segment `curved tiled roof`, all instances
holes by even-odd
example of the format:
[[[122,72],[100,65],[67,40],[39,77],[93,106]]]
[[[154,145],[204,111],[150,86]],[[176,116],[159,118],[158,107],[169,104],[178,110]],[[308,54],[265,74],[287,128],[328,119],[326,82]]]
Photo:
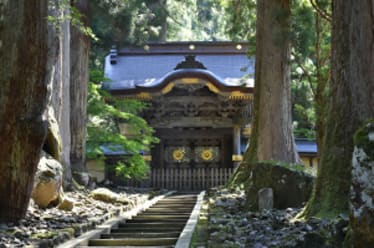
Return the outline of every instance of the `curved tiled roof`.
[[[172,71],[168,73],[163,77],[159,79],[148,82],[140,82],[131,88],[117,88],[109,87],[110,91],[115,94],[121,94],[125,93],[130,94],[135,93],[139,91],[146,92],[155,92],[160,91],[164,88],[170,83],[179,79],[188,78],[198,78],[210,82],[222,92],[235,91],[237,90],[248,93],[253,93],[253,87],[246,87],[246,82],[239,83],[242,82],[239,80],[234,83],[233,82],[229,83],[218,77],[210,71],[201,69],[177,69],[179,70]]]
[[[134,92],[138,89],[144,89],[148,90],[152,88],[158,89],[168,81],[184,77],[200,77],[203,79],[212,81],[217,88],[224,89],[234,90],[246,88],[253,88],[254,60],[248,58],[246,52],[247,46],[243,43],[219,42],[201,42],[195,43],[193,50],[190,49],[191,43],[181,42],[179,43],[157,43],[146,45],[148,49],[132,47],[124,48],[115,53],[115,63],[111,63],[111,55],[107,55],[105,63],[105,77],[111,80],[106,86],[111,92],[124,93]],[[197,60],[205,66],[207,70],[200,69],[196,68],[192,69],[183,69],[173,70],[177,64],[183,61],[185,56],[191,54],[195,55]]]

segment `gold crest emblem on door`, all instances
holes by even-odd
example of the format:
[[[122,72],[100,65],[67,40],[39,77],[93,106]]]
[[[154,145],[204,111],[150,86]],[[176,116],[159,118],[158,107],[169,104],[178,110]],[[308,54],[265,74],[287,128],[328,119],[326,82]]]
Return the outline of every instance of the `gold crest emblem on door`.
[[[185,155],[185,151],[179,148],[175,149],[172,153],[173,159],[176,161],[182,161]]]
[[[198,162],[202,162],[206,163],[215,162],[219,161],[219,148],[217,147],[204,147],[200,146],[195,148],[195,161]]]

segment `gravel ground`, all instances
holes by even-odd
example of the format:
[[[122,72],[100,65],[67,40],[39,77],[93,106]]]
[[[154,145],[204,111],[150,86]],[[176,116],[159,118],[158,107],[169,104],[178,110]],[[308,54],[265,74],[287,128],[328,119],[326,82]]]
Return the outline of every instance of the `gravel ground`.
[[[290,208],[282,210],[265,210],[257,212],[245,211],[244,206],[246,199],[244,191],[240,190],[217,189],[209,193],[209,215],[208,226],[209,238],[206,246],[214,248],[225,247],[229,248],[242,247],[260,248],[281,247],[309,248],[342,247],[344,239],[348,226],[348,216],[341,215],[337,220],[332,220],[313,218],[306,221],[295,220],[295,217],[302,209]]]
[[[86,190],[71,192],[65,192],[66,196],[76,202],[72,211],[65,211],[54,208],[40,209],[31,201],[25,218],[18,223],[0,224],[0,248],[11,247],[52,247],[58,244],[78,236],[84,232],[95,228],[95,226],[114,216],[118,216],[121,212],[129,210],[135,206],[142,203],[156,193],[154,191],[146,190],[138,190],[128,188],[112,190],[120,194],[123,198],[128,199],[129,204],[117,203],[107,203],[93,199],[90,195],[90,191]]]

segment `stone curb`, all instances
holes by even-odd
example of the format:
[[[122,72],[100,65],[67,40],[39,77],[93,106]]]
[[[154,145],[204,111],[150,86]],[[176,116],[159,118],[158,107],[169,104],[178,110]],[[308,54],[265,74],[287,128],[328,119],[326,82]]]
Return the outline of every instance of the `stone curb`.
[[[189,219],[186,224],[182,232],[179,237],[177,242],[175,246],[175,248],[189,248],[190,246],[191,241],[193,233],[198,222],[201,206],[202,208],[203,198],[204,200],[205,191],[202,191],[199,195],[195,206],[191,214]]]

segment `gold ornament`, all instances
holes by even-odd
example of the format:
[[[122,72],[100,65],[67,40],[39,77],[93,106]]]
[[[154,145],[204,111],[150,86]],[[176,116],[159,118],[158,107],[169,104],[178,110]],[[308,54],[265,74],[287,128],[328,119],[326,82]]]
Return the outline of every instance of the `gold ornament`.
[[[174,160],[179,161],[181,161],[184,157],[184,151],[181,149],[175,149],[172,154]]]
[[[206,149],[204,150],[203,150],[201,154],[201,158],[206,161],[209,161],[213,159],[213,153],[211,149]]]

